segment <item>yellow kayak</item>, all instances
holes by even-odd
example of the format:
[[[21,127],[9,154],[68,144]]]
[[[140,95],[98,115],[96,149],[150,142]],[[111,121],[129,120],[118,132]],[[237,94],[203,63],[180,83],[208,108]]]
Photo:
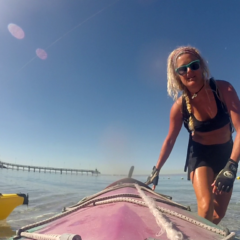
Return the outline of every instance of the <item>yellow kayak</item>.
[[[24,194],[1,194],[0,192],[0,220],[6,219],[14,209],[15,208],[20,205],[26,204],[27,206],[28,202],[28,195]]]

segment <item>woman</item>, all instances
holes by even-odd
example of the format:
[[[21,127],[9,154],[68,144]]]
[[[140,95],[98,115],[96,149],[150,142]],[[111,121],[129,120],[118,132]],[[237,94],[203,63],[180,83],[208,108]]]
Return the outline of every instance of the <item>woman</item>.
[[[198,214],[216,224],[218,224],[224,216],[231,197],[233,184],[236,177],[240,152],[240,106],[239,99],[232,85],[228,82],[220,80],[209,79],[209,70],[204,60],[197,49],[192,47],[179,47],[169,55],[167,72],[168,82],[168,93],[175,101],[170,112],[170,125],[168,134],[163,144],[157,164],[152,173],[148,179],[147,184],[153,183],[153,191],[158,182],[158,174],[170,154],[183,123],[186,128],[189,132],[189,140],[185,170],[185,172],[188,168],[188,180],[191,179],[196,196],[198,207]],[[232,140],[232,123],[237,133],[234,144]],[[182,96],[178,98],[178,92],[182,92]]]

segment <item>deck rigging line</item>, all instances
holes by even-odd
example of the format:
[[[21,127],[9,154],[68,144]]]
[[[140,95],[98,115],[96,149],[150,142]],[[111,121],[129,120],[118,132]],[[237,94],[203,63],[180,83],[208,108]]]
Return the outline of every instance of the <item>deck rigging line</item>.
[[[163,215],[158,209],[156,204],[154,200],[146,195],[136,183],[135,186],[136,188],[143,200],[146,204],[150,211],[153,215],[154,216],[157,223],[161,230],[157,235],[157,236],[161,236],[165,231],[168,238],[168,239],[173,240],[183,240],[183,234],[179,231],[177,231],[173,228],[172,223],[172,222],[167,221]]]

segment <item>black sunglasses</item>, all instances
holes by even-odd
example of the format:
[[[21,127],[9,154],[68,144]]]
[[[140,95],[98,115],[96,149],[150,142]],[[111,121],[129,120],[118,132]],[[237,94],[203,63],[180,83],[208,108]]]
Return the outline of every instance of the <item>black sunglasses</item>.
[[[179,75],[183,75],[187,73],[187,69],[190,68],[191,70],[195,70],[194,71],[199,69],[200,65],[200,60],[197,60],[193,61],[186,65],[184,65],[180,67],[175,69],[175,70]]]

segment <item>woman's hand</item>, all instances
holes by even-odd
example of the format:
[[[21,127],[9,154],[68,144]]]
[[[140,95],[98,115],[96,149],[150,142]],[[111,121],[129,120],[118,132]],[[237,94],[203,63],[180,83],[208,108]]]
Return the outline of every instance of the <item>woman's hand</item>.
[[[153,189],[152,187],[153,191],[158,183],[159,175],[159,169],[157,169],[154,165],[152,172],[145,183],[145,184],[149,185],[149,184],[153,183],[153,187]]]
[[[216,178],[214,182],[211,186],[213,187],[213,193],[218,194],[218,193],[220,194],[223,192],[228,192],[232,189],[236,176],[238,167],[238,163],[230,159],[227,163],[225,167],[219,173]]]

